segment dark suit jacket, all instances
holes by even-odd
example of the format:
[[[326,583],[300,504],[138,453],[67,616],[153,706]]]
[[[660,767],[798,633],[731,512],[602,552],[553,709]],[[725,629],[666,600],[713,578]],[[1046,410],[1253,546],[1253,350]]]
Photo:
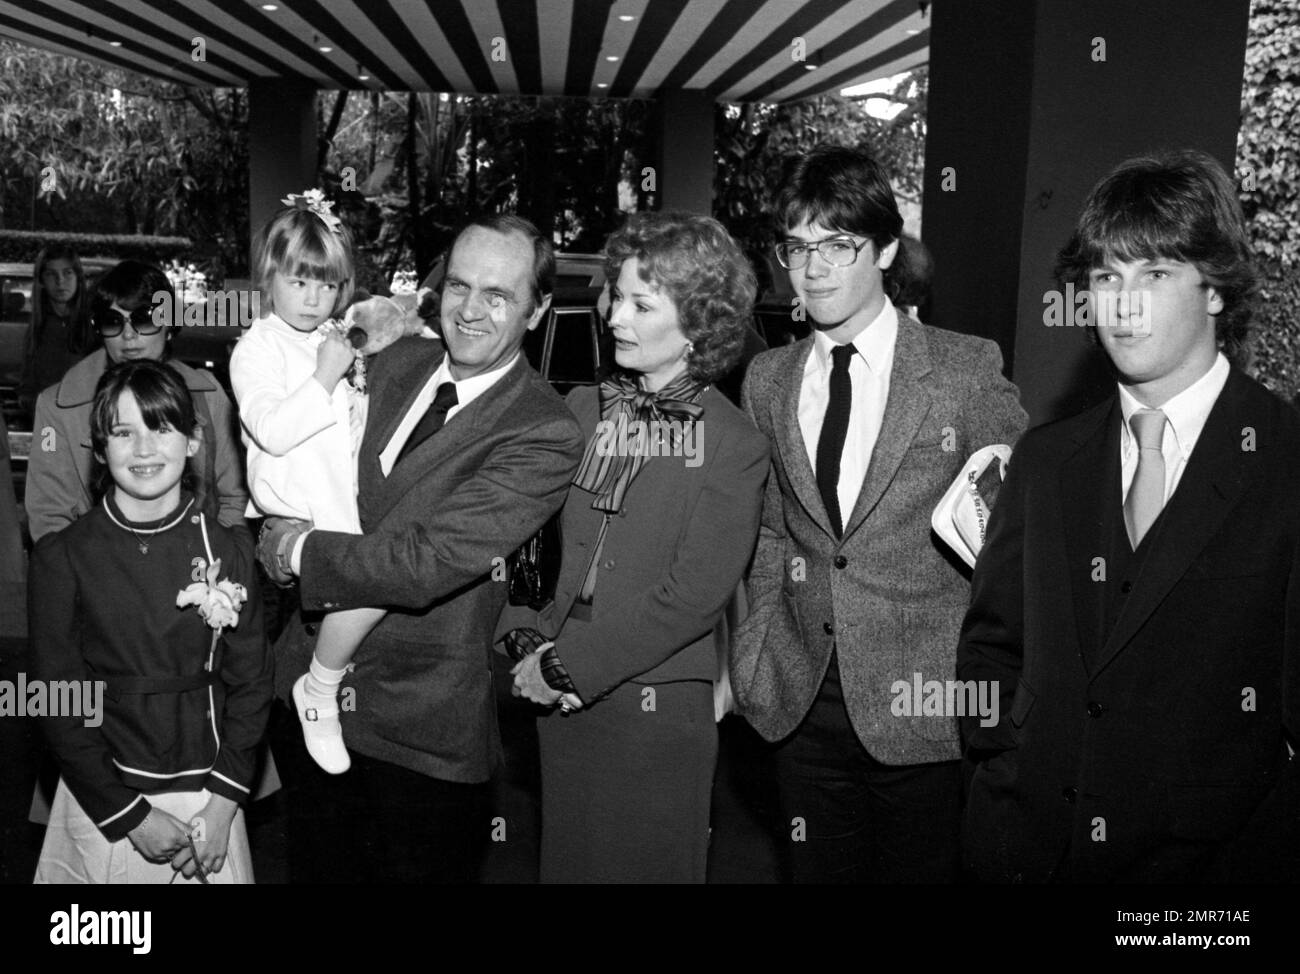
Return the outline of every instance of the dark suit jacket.
[[[410,337],[381,352],[371,369],[371,401],[359,462],[359,511],[363,535],[313,531],[303,546],[300,577],[301,601],[307,611],[382,606],[391,610],[360,647],[345,686],[355,689],[355,710],[341,714],[346,743],[353,750],[439,779],[475,783],[488,779],[500,749],[491,672],[491,637],[507,596],[503,561],[559,508],[582,453],[581,433],[563,402],[522,357],[506,375],[395,466],[385,479],[378,458],[415,396],[442,359],[442,344]],[[278,645],[278,681],[282,695],[309,663],[315,628],[296,623]]]
[[[736,588],[753,552],[768,465],[768,446],[751,422],[716,389],[708,388],[700,401],[705,411],[697,426],[698,461],[676,456],[652,457],[628,489],[622,512],[611,520],[602,550],[590,625],[562,628],[583,581],[604,514],[590,507],[594,494],[572,486],[562,516],[564,556],[554,604],[541,612],[538,622],[519,621],[556,637],[559,655],[585,702],[595,700],[627,681],[650,684],[682,680],[713,681],[718,667],[713,628]],[[588,440],[600,419],[598,388],[590,387],[573,390],[567,400]]]
[[[1228,878],[1296,878],[1300,843],[1300,762],[1290,760],[1286,740],[1300,737],[1300,417],[1252,380],[1232,371],[1150,541],[1150,552],[1135,579],[1100,574],[1121,491],[1119,452],[1121,415],[1117,396],[1078,416],[1033,430],[1024,437],[1013,457],[978,563],[958,656],[960,678],[999,682],[1001,722],[988,728],[969,718],[962,723],[968,745],[983,762],[973,777],[966,821],[966,860],[981,879],[1003,881],[1197,881]],[[1109,635],[1101,619],[1107,585],[1131,586]]]
[[[887,406],[866,476],[842,539],[834,538],[798,421],[799,390],[813,338],[761,354],[750,365],[743,392],[744,406],[771,444],[773,457],[757,551],[749,582],[750,613],[735,635],[731,649],[731,681],[739,710],[766,740],[781,740],[796,729],[815,701],[835,645],[848,714],[861,741],[874,758],[889,765],[955,760],[960,756],[956,719],[949,717],[894,715],[895,681],[946,680],[955,676],[954,649],[970,593],[964,566],[931,531],[931,513],[973,452],[992,443],[1014,444],[1027,421],[1014,386],[1002,376],[1000,351],[994,342],[925,326],[900,314]]]

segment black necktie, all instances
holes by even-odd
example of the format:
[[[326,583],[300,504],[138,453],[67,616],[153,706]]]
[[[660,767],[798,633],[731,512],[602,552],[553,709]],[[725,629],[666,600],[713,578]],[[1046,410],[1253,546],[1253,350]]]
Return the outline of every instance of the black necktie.
[[[816,479],[829,519],[837,537],[842,537],[843,531],[838,495],[838,484],[842,453],[848,428],[852,401],[852,388],[849,370],[850,359],[856,350],[852,344],[835,346],[831,352],[833,366],[830,379],[828,403],[819,438],[816,454]]]
[[[448,411],[459,402],[454,382],[443,382],[438,388],[432,402],[412,431],[406,442],[399,452],[396,462],[400,462],[425,440],[437,433],[443,427]]]

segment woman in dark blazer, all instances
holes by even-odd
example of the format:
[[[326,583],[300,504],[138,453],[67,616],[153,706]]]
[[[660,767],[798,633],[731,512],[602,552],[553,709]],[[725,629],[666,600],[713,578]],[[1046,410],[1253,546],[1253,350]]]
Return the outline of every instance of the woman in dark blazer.
[[[589,442],[562,513],[563,562],[554,602],[539,614],[535,628],[512,630],[505,639],[516,658],[514,693],[555,709],[539,720],[542,790],[541,878],[543,882],[704,882],[707,854],[711,789],[717,749],[712,686],[717,664],[712,632],[751,558],[770,459],[766,439],[712,384],[729,371],[741,354],[755,291],[753,272],[734,239],[711,217],[641,212],[608,239],[605,251],[612,301],[610,319],[618,370],[598,388],[577,388],[567,399]]]

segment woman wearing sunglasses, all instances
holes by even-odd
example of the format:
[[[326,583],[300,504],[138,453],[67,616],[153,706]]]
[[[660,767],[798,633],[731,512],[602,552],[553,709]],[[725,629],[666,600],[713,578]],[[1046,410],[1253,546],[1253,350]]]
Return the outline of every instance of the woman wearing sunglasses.
[[[96,385],[103,372],[117,362],[145,359],[166,362],[181,376],[192,396],[202,430],[202,447],[193,459],[197,482],[196,506],[228,527],[242,527],[247,498],[229,399],[212,374],[169,358],[170,323],[155,320],[154,307],[169,310],[176,306],[171,285],[162,270],[137,260],[123,261],[101,277],[90,296],[92,329],[103,345],[67,371],[60,382],[42,391],[37,399],[25,499],[32,541],[64,528],[92,508],[93,497],[90,413]]]

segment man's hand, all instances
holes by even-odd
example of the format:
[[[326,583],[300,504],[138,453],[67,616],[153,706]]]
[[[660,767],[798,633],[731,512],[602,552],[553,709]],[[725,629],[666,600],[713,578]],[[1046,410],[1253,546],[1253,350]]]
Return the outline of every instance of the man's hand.
[[[154,806],[143,821],[128,833],[128,837],[135,849],[149,862],[164,862],[188,847],[189,828],[180,819]]]
[[[515,677],[511,691],[513,696],[520,696],[544,706],[554,706],[563,695],[549,686],[543,678],[540,665],[542,652],[534,652],[520,661],[510,672]]]
[[[269,578],[278,585],[284,587],[292,584],[294,575],[290,560],[294,548],[300,536],[314,527],[310,521],[273,517],[265,520],[257,546],[257,557]]]

